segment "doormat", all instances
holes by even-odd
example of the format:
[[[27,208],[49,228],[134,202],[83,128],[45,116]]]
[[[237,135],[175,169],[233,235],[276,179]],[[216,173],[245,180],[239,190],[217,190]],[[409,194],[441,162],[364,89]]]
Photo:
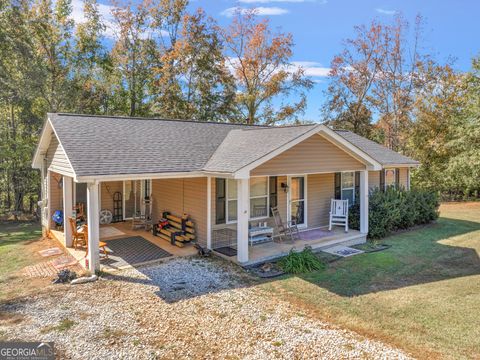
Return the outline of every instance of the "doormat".
[[[118,268],[130,265],[139,264],[172,256],[173,255],[153,243],[140,236],[133,236],[124,238],[108,240],[105,241],[108,247],[111,251],[108,255],[108,259],[102,259],[100,263],[114,268]]]
[[[52,247],[54,248],[44,249],[46,250],[40,250],[39,253],[42,257],[48,257],[56,255],[60,255],[64,253],[63,252],[60,248],[56,247]]]
[[[337,255],[342,257],[346,257],[364,253],[364,251],[345,246],[339,245],[324,249],[322,251],[332,254]]]
[[[222,254],[230,257],[238,255],[237,254],[237,250],[229,246],[224,246],[226,247],[222,247],[214,249],[214,251],[215,251]]]

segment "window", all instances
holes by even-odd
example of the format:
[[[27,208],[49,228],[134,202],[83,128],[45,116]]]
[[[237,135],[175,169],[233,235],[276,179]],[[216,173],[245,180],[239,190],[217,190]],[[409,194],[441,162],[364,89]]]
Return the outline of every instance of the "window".
[[[269,207],[277,205],[277,177],[252,177],[250,180],[250,219],[257,219],[269,217]],[[237,184],[235,179],[228,179],[216,178],[216,224],[233,223],[237,221]]]
[[[296,176],[290,178],[290,210],[290,220],[295,222],[298,225],[302,225],[306,224],[305,220],[305,189],[306,181],[304,176]]]
[[[216,185],[215,189],[216,199],[215,207],[216,209],[216,224],[224,224],[226,221],[226,180],[222,178],[216,178]]]
[[[386,188],[390,187],[391,186],[396,186],[396,173],[395,169],[385,169],[385,184]]]
[[[227,179],[227,199],[226,203],[227,207],[227,222],[233,222],[237,220],[237,184],[235,180],[233,179]]]
[[[250,180],[250,218],[253,219],[267,217],[268,211],[268,203],[269,193],[268,189],[269,185],[268,181],[268,177],[252,177]]]
[[[276,207],[278,205],[277,196],[277,191],[278,183],[276,175],[271,177],[269,177],[269,195],[270,193],[269,202],[270,200],[269,207],[270,211],[269,209],[270,216],[274,216],[271,210],[272,207]]]
[[[143,194],[143,198],[145,199],[149,199],[151,194],[151,180],[144,180],[143,189],[144,190]]]
[[[355,173],[353,172],[342,172],[341,175],[341,199],[344,200],[348,200],[348,202],[349,206],[355,203]]]

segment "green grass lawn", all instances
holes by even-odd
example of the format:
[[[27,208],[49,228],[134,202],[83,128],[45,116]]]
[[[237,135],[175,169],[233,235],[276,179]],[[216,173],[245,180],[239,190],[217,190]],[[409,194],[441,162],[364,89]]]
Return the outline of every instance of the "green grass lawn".
[[[293,276],[262,285],[269,291],[285,296],[298,305],[310,308],[322,318],[337,324],[385,341],[411,352],[417,357],[426,358],[442,357],[447,358],[480,358],[480,203],[442,205],[440,218],[436,224],[387,238],[383,242],[392,245],[390,249],[380,252],[358,255],[329,264],[326,270],[302,276]]]
[[[25,222],[0,222],[0,284],[6,278],[23,267],[32,263],[32,255],[30,250],[32,242],[37,241],[41,236],[41,229],[39,223]]]

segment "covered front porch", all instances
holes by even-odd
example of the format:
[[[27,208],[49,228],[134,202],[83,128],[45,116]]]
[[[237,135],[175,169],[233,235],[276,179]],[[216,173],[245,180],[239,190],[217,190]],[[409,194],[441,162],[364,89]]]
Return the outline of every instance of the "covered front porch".
[[[331,231],[319,229],[313,229],[300,232],[300,239],[293,241],[279,242],[275,239],[271,241],[255,245],[249,247],[249,259],[245,262],[240,262],[237,257],[237,246],[234,242],[228,247],[232,249],[231,252],[221,250],[219,251],[214,249],[216,255],[244,266],[252,266],[266,262],[273,261],[287,255],[292,249],[295,251],[301,251],[306,247],[310,247],[315,250],[319,250],[338,245],[342,245],[349,246],[364,243],[366,240],[366,235],[356,230],[350,230],[347,234],[343,229],[337,228]]]
[[[216,179],[216,185],[213,189],[215,201],[214,206],[219,207],[214,209],[214,221],[209,246],[217,255],[242,265],[247,266],[273,260],[288,254],[292,248],[298,252],[308,246],[314,249],[321,249],[337,245],[353,245],[365,242],[368,231],[368,170],[339,173],[330,172],[295,175],[255,176],[246,179]],[[349,198],[360,207],[360,229],[356,230],[334,225],[329,231],[329,217],[331,201],[337,198]],[[292,239],[284,235],[278,225],[278,216],[285,225],[294,221],[298,229],[298,236]],[[277,220],[273,215],[272,208],[277,209]],[[217,200],[226,194],[224,203]],[[220,217],[225,213],[225,219]]]

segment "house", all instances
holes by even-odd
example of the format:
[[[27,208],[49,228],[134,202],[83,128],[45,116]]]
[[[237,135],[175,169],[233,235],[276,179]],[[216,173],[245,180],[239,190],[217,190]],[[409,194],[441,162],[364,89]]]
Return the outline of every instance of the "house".
[[[86,203],[89,248],[99,248],[99,210],[113,208],[112,194],[121,193],[121,220],[127,220],[143,207],[141,199],[152,198],[152,218],[157,221],[165,210],[180,215],[187,213],[195,223],[197,242],[211,250],[223,241],[221,229],[230,229],[236,253],[235,261],[245,265],[264,256],[274,254],[284,244],[270,243],[268,248],[249,244],[249,224],[271,223],[271,207],[276,204],[284,221],[296,218],[301,230],[307,232],[328,227],[331,198],[340,198],[360,203],[360,231],[336,231],[319,242],[319,246],[328,238],[330,242],[355,243],[364,242],[368,231],[368,194],[370,188],[394,185],[410,188],[410,169],[419,163],[349,131],[337,131],[320,124],[275,127],[253,126],[223,123],[51,113],[47,117],[33,160],[33,167],[41,170],[42,186],[42,226],[48,231],[53,228],[52,215],[55,210],[63,210],[68,217],[77,201]],[[90,269],[97,270],[100,265],[98,252],[90,251],[88,257]],[[67,247],[71,246],[71,231],[65,225],[63,241]]]

